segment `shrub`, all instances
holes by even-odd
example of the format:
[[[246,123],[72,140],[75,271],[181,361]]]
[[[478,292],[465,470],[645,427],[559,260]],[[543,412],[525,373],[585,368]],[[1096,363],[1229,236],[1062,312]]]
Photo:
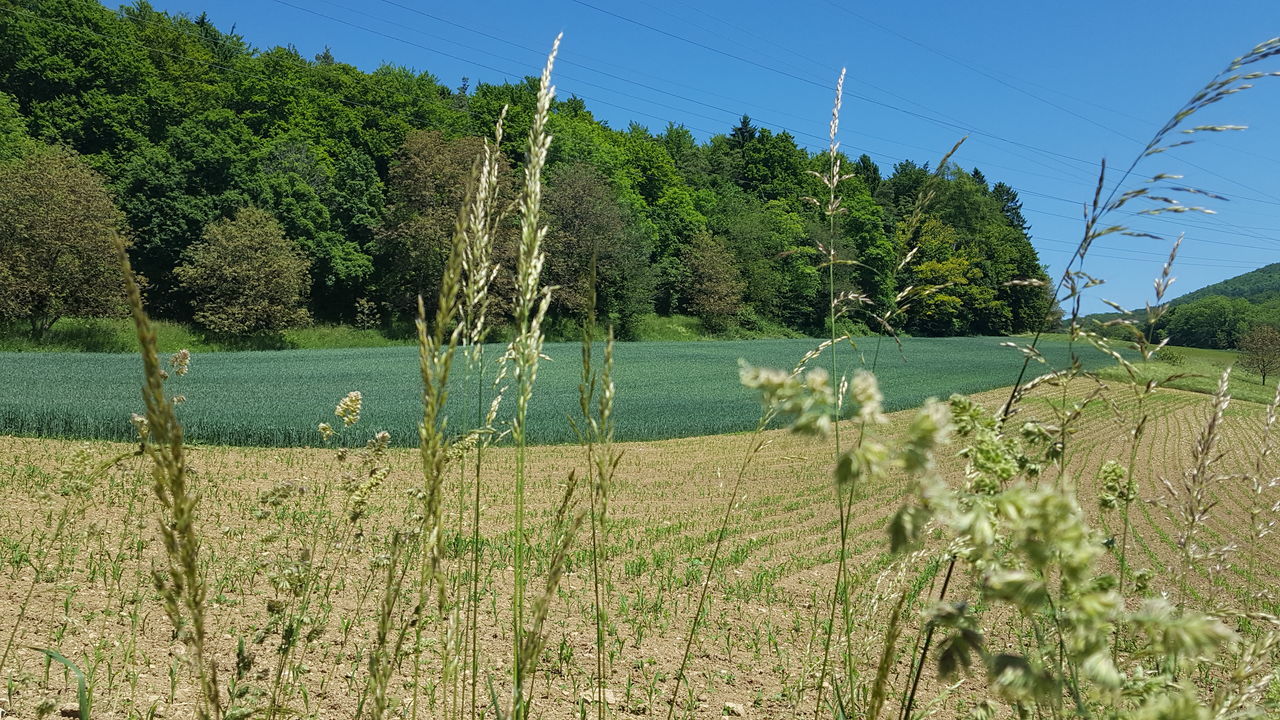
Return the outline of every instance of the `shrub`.
[[[310,316],[305,308],[309,263],[295,244],[286,237],[279,223],[266,211],[251,207],[240,210],[234,219],[215,222],[206,229],[203,239],[187,250],[184,264],[175,269],[180,284],[195,298],[194,319],[202,328],[216,333],[234,336],[276,332],[308,322]]]
[[[61,317],[72,315],[88,317],[122,315],[125,307],[112,245],[120,235],[122,219],[107,191],[103,179],[79,157],[67,151],[49,148],[0,166],[0,280],[0,318],[28,322],[33,339],[40,340]]]

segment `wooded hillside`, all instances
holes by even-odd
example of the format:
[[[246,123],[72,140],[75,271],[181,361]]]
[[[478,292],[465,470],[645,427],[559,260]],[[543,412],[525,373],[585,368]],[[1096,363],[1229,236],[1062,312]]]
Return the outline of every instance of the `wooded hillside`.
[[[265,243],[285,239],[268,268],[297,259],[283,274],[305,273],[303,307],[284,316],[371,324],[405,317],[419,293],[431,297],[474,155],[508,105],[502,148],[514,184],[535,98],[536,82],[450,86],[428,73],[388,65],[366,73],[325,53],[307,59],[291,48],[256,49],[205,18],[172,17],[141,2],[112,12],[92,0],[19,0],[0,10],[0,162],[41,164],[44,145],[63,145],[101,175],[122,216],[137,269],[148,279],[147,300],[158,315],[177,319],[208,318],[205,287],[182,279],[211,277],[197,267],[217,239],[261,232]],[[872,320],[907,286],[945,286],[911,306],[899,329],[929,335],[1016,333],[1041,326],[1053,305],[1043,287],[1009,281],[1045,278],[1015,192],[1007,185],[950,165],[938,174],[937,195],[911,233],[905,226],[932,171],[928,163],[901,162],[886,173],[868,158],[844,159],[843,208],[833,237],[810,198],[826,195],[814,172],[827,168],[829,156],[800,147],[791,135],[757,126],[748,118],[703,142],[676,121],[656,132],[639,125],[614,129],[597,120],[582,99],[567,96],[554,104],[547,204],[551,216],[545,282],[557,286],[552,322],[572,322],[589,308],[588,272],[595,257],[597,311],[627,335],[637,318],[648,312],[696,314],[709,329],[736,326],[821,332],[828,305],[823,247],[834,245],[838,259],[834,290],[867,296],[847,329],[877,328]],[[275,222],[250,213],[254,227],[235,225],[246,207],[266,211]],[[256,278],[270,284],[278,273],[259,269]]]

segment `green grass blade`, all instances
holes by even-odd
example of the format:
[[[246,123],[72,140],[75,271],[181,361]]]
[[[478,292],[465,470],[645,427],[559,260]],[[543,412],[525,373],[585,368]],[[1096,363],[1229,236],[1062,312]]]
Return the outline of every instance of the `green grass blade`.
[[[77,693],[80,720],[89,720],[91,704],[84,674],[78,666],[59,652],[48,648],[31,647],[31,649],[42,653],[49,658],[61,664],[68,669],[76,676],[78,684]]]

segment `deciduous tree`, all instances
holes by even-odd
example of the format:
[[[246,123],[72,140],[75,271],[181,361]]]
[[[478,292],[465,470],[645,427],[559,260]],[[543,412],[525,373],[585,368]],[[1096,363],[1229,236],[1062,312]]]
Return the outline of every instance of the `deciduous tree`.
[[[207,228],[201,240],[190,247],[184,255],[184,263],[174,270],[178,280],[193,299],[195,322],[211,332],[235,336],[276,332],[307,322],[306,295],[310,282],[308,272],[309,262],[295,242],[287,238],[279,222],[264,210],[248,207],[239,211],[233,219],[216,221]]]
[[[606,178],[591,166],[584,163],[573,163],[559,166],[551,176],[544,206],[550,216],[549,231],[546,240],[547,258],[543,273],[544,283],[558,288],[552,296],[552,311],[562,317],[584,318],[590,306],[593,258],[595,263],[594,276],[595,315],[602,322],[616,322],[619,337],[628,337],[640,315],[652,310],[652,283],[649,271],[649,248],[645,238],[628,225],[628,218]]]
[[[422,295],[430,317],[437,288],[447,258],[457,217],[474,163],[481,150],[483,141],[473,137],[450,139],[435,131],[419,131],[409,135],[396,157],[388,181],[391,200],[384,223],[374,240],[375,258],[382,280],[382,291],[388,302],[405,314],[414,314],[418,295]],[[500,176],[499,207],[508,202],[511,180],[504,168]],[[499,242],[498,255],[509,243]]]
[[[1269,374],[1275,373],[1280,367],[1280,331],[1269,325],[1258,324],[1254,326],[1240,339],[1238,347],[1240,354],[1239,362],[1242,367],[1258,372],[1261,376],[1261,383],[1265,385]]]
[[[70,315],[85,316],[113,315],[123,311],[123,289],[114,245],[124,224],[105,187],[104,180],[79,157],[69,151],[47,147],[0,166],[0,318],[29,322],[32,336],[39,340],[59,318]]]
[[[688,294],[685,305],[688,311],[702,320],[705,327],[712,332],[724,330],[739,309],[745,284],[732,254],[723,243],[709,234],[704,233],[695,237],[685,253],[685,266],[688,272]]]

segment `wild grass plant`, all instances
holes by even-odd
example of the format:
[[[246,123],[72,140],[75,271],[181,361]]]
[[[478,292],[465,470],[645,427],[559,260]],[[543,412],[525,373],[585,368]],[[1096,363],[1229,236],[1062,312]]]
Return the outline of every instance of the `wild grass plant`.
[[[1174,257],[1157,280],[1155,303],[1128,322],[1134,340],[1126,351],[1071,319],[1072,343],[1104,352],[1122,372],[1119,392],[1076,359],[1029,379],[1031,365],[1050,362],[1037,337],[1022,347],[1022,371],[1008,396],[926,402],[904,419],[891,417],[875,374],[831,352],[846,339],[833,334],[786,371],[741,365],[740,382],[763,400],[754,432],[717,440],[742,450],[724,486],[677,477],[655,500],[717,508],[699,524],[675,512],[618,507],[638,481],[618,482],[627,467],[616,440],[618,395],[612,335],[599,342],[590,318],[583,325],[573,433],[580,443],[554,480],[545,479],[557,449],[532,447],[530,409],[543,352],[542,323],[551,289],[541,285],[541,192],[557,39],[543,74],[528,143],[515,268],[495,266],[492,232],[503,215],[493,175],[502,125],[475,164],[432,318],[420,311],[417,328],[422,405],[413,471],[390,450],[394,435],[376,425],[368,396],[351,390],[317,431],[330,459],[322,474],[281,451],[280,476],[261,479],[248,509],[206,500],[233,496],[218,480],[227,449],[187,447],[170,383],[186,371],[189,355],[164,368],[123,249],[121,256],[143,360],[145,414],[137,417],[138,446],[98,460],[85,453],[57,480],[14,466],[8,485],[61,488],[65,502],[48,505],[43,526],[0,547],[9,578],[33,571],[0,661],[0,675],[14,663],[35,598],[79,561],[111,600],[112,621],[129,627],[123,650],[96,646],[81,656],[52,647],[63,636],[55,617],[49,648],[82,669],[81,713],[138,679],[116,680],[117,663],[134,671],[166,656],[137,656],[151,591],[122,580],[154,573],[154,597],[173,631],[168,697],[130,700],[127,717],[195,715],[202,718],[301,717],[621,717],[624,713],[692,716],[808,714],[846,718],[995,717],[1244,718],[1275,714],[1276,604],[1269,598],[1275,517],[1274,399],[1256,428],[1231,405],[1224,372],[1208,411],[1141,370],[1161,350],[1147,330],[1162,311]],[[495,385],[477,373],[462,391],[477,395],[465,415],[449,411],[455,365],[479,366],[493,280],[503,271],[514,277],[516,326]],[[1159,155],[1175,132],[1225,130],[1230,126],[1189,126],[1194,113],[1264,76],[1251,68],[1280,53],[1277,39],[1235,61],[1161,128],[1143,155]],[[1076,258],[1083,261],[1093,240],[1126,229],[1108,224],[1108,214],[1130,203],[1151,202],[1152,213],[1189,212],[1174,195],[1205,196],[1158,174],[1144,187],[1103,198],[1107,178],[1100,179]],[[766,666],[775,662],[777,696],[716,705],[711,687],[745,691],[733,668]],[[115,548],[105,532],[83,530],[93,498],[108,497],[130,522]],[[788,597],[789,617],[752,611],[796,590],[776,585],[799,575],[817,576],[808,599]],[[267,586],[266,619],[251,630],[235,618],[259,581]],[[153,500],[128,475],[105,472],[136,453],[146,457]],[[1072,304],[1096,281],[1072,265],[1058,287],[1061,301]],[[826,208],[838,212],[838,88]],[[830,477],[789,476],[798,452],[819,456]],[[924,287],[868,312],[885,327]],[[647,655],[647,637],[675,637],[676,650],[661,661]],[[865,305],[855,294],[839,298],[831,285],[832,315]],[[781,417],[809,444],[797,445],[767,428]],[[775,512],[797,513],[804,526],[792,535],[779,528]],[[756,462],[776,461],[768,483],[753,483]],[[1161,472],[1175,451],[1187,457],[1186,473]],[[153,554],[130,538],[144,532],[160,540]],[[10,673],[10,687],[53,682]],[[1147,567],[1172,558],[1175,571],[1159,577]],[[842,423],[857,427],[857,440],[838,441]],[[1170,438],[1194,436],[1194,448],[1169,447]],[[77,621],[68,595],[61,627]],[[580,642],[560,627],[582,628]]]
[[[1273,629],[1241,645],[1218,607],[1198,612],[1187,607],[1187,577],[1197,563],[1223,570],[1234,547],[1208,547],[1200,537],[1228,477],[1214,467],[1222,457],[1217,445],[1228,404],[1229,368],[1220,378],[1211,411],[1191,455],[1192,465],[1177,482],[1162,478],[1177,528],[1176,544],[1182,554],[1173,581],[1177,603],[1150,596],[1132,611],[1123,595],[1130,508],[1139,491],[1130,474],[1140,471],[1135,462],[1147,419],[1143,402],[1162,385],[1157,379],[1139,383],[1137,368],[1099,334],[1083,329],[1078,320],[1081,294],[1099,282],[1072,266],[1084,260],[1093,241],[1111,233],[1142,234],[1107,222],[1108,215],[1131,202],[1151,202],[1144,214],[1208,211],[1205,207],[1181,205],[1174,193],[1213,197],[1161,173],[1136,190],[1119,190],[1142,159],[1191,141],[1172,142],[1170,134],[1236,130],[1237,126],[1189,124],[1194,113],[1273,74],[1246,69],[1280,53],[1280,39],[1266,42],[1230,64],[1161,128],[1104,200],[1105,166],[1086,217],[1083,238],[1057,289],[1073,307],[1070,335],[1111,356],[1129,375],[1136,406],[1128,468],[1111,463],[1104,468],[1103,507],[1125,506],[1118,574],[1103,574],[1096,565],[1114,538],[1104,543],[1086,524],[1067,465],[1070,435],[1090,404],[1102,399],[1101,385],[1076,362],[1023,383],[1031,362],[1040,360],[1037,336],[1021,349],[1026,359],[1008,399],[994,416],[961,397],[953,397],[950,416],[926,403],[904,445],[855,449],[839,457],[836,474],[837,486],[856,476],[883,475],[893,468],[915,478],[915,498],[896,514],[889,530],[895,551],[918,546],[930,531],[942,535],[948,566],[938,604],[926,614],[924,641],[912,653],[914,673],[899,709],[900,717],[914,718],[921,675],[935,632],[943,637],[935,651],[940,679],[956,678],[976,663],[986,675],[990,696],[974,708],[979,716],[994,716],[997,698],[1022,715],[1085,717],[1120,710],[1133,717],[1205,717],[1260,716],[1268,712],[1260,702],[1274,677],[1270,668],[1277,640]],[[885,653],[874,681],[866,683],[851,672],[843,689],[836,683],[830,711],[839,716],[879,717],[886,699],[884,669],[899,638],[901,600],[889,616]],[[967,483],[957,490],[933,473],[932,451],[954,427],[966,439]],[[1134,337],[1131,348],[1147,361],[1164,346],[1147,338],[1162,310],[1177,242],[1141,324],[1122,318]],[[1029,421],[1016,430],[1006,427],[1025,392],[1039,385],[1062,387],[1062,401],[1052,406],[1053,421]],[[1013,638],[982,625],[983,616],[1000,603],[1026,624]],[[946,594],[956,565],[970,566],[972,601],[949,601]],[[1081,400],[1070,400],[1066,388],[1091,380],[1097,386]],[[1206,693],[1185,680],[1188,674],[1215,679],[1216,691]],[[1018,648],[1020,652],[990,650],[993,631]],[[1213,660],[1214,653],[1237,653],[1240,670],[1231,670],[1233,660]],[[770,388],[765,395],[801,392],[799,386]],[[811,401],[836,405],[816,390],[808,391]],[[1120,653],[1120,636],[1135,641]],[[853,653],[845,651],[845,666],[854,665]],[[809,429],[802,414],[795,427]],[[1053,483],[1041,481],[1047,470]]]

